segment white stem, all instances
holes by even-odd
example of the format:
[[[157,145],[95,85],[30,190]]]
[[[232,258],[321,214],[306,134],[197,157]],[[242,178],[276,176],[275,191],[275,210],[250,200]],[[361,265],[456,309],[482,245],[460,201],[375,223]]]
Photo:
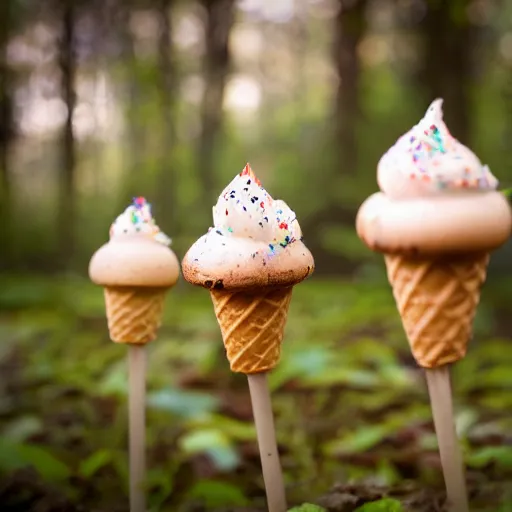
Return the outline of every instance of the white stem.
[[[130,472],[130,512],[146,512],[146,501],[145,492],[143,488],[145,477],[145,429],[146,385],[146,350],[144,345],[138,345],[134,344],[129,347],[128,361],[129,371],[129,450]]]
[[[449,367],[443,366],[438,368],[425,369],[435,428],[437,436],[447,495],[449,510],[453,512],[468,512],[469,510],[465,478],[465,471],[455,427],[455,419],[453,409]]]
[[[257,433],[262,469],[267,498],[267,503],[269,512],[286,512],[287,508],[282,471],[280,463],[275,433],[274,422],[269,389],[268,386],[266,373],[248,374],[248,381],[252,404],[254,419]]]

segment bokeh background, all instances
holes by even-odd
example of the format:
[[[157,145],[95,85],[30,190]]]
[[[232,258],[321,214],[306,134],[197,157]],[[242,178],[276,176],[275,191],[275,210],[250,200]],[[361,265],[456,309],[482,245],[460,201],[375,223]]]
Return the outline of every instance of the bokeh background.
[[[249,161],[271,195],[285,199],[296,212],[317,264],[316,274],[294,291],[282,362],[271,376],[276,425],[290,502],[328,500],[333,510],[349,511],[390,491],[417,510],[436,510],[443,486],[424,378],[411,358],[387,281],[382,257],[367,250],[354,234],[354,217],[360,202],[376,189],[375,172],[379,156],[421,117],[433,98],[444,97],[445,118],[454,135],[478,154],[507,188],[512,182],[512,1],[504,0],[0,0],[0,501],[2,510],[127,511],[126,349],[108,341],[102,291],[87,282],[87,264],[94,250],[107,240],[109,224],[136,194],[150,199],[158,223],[173,239],[173,247],[179,257],[211,224],[211,207],[223,187]],[[148,425],[148,486],[152,511],[264,510],[264,494],[246,379],[229,371],[208,293],[182,282],[169,294],[161,337],[150,346]],[[494,254],[468,357],[453,369],[458,429],[464,449],[474,510],[512,511],[506,491],[512,489],[512,453],[511,248],[509,244]]]

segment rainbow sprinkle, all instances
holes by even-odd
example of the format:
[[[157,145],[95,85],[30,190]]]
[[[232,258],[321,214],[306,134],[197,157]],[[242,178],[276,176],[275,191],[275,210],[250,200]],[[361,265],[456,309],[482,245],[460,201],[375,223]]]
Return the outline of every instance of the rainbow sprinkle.
[[[297,217],[289,218],[294,213],[287,208],[284,212],[282,208],[277,208],[273,199],[263,187],[248,163],[222,194],[214,210],[218,213],[214,232],[222,236],[238,235],[253,238],[264,239],[266,235],[262,234],[262,238],[252,231],[256,225],[264,233],[268,232],[270,239],[268,246],[269,250],[269,256],[273,256],[280,250],[286,247],[297,239],[293,236],[293,223]],[[240,233],[237,229],[242,229],[245,233]],[[247,226],[251,229],[246,233]]]
[[[435,100],[430,106],[422,120],[408,133],[399,138],[396,144],[389,151],[391,157],[405,154],[409,156],[411,165],[407,167],[407,174],[411,180],[418,180],[426,184],[430,184],[438,190],[461,190],[465,189],[476,190],[487,190],[496,188],[497,182],[487,166],[482,166],[477,157],[467,148],[458,142],[450,133],[443,120],[442,107],[442,100]],[[399,161],[403,165],[401,157]]]
[[[131,205],[126,208],[125,212],[118,217],[115,222],[111,225],[109,233],[111,238],[118,235],[143,234],[152,237],[156,241],[168,245],[171,243],[171,239],[162,232],[156,224],[151,212],[151,204],[142,196],[133,198]]]

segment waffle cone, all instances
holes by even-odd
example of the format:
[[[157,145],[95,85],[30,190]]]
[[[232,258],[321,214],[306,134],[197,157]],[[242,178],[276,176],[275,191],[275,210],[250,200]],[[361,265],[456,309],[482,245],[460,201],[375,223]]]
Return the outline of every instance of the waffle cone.
[[[144,344],[155,339],[157,335],[157,331],[161,324],[166,288],[134,287],[104,287],[108,326],[111,340],[117,343]]]
[[[395,255],[385,255],[388,276],[413,356],[420,366],[428,368],[436,367],[457,361],[465,356],[468,343],[472,335],[472,326],[480,296],[481,287],[485,280],[490,254],[479,254],[469,256],[438,260],[431,260]]]
[[[229,292],[224,290],[211,290],[211,295],[215,311],[232,371],[247,374],[262,372],[274,368],[278,363],[280,358],[281,346],[292,293],[292,287],[265,290]]]

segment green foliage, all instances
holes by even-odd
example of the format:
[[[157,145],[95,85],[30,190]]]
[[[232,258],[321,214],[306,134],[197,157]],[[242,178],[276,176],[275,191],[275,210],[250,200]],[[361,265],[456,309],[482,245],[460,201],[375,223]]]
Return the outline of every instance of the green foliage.
[[[238,506],[245,506],[249,504],[248,500],[244,496],[239,488],[231,484],[219,481],[203,480],[194,484],[188,493],[188,499],[192,502],[196,501],[202,504],[208,508],[227,506],[231,507]]]
[[[180,439],[179,445],[185,456],[203,453],[209,455],[217,467],[224,471],[229,471],[234,469],[239,463],[238,455],[234,447],[225,433],[218,429],[196,429],[188,433]]]
[[[163,389],[152,393],[148,397],[148,405],[153,408],[171,413],[184,418],[194,418],[201,417],[215,410],[218,406],[218,400],[210,394],[195,392],[189,392],[179,389]]]
[[[102,449],[97,451],[91,455],[81,462],[78,468],[78,472],[82,477],[86,478],[90,478],[96,474],[100,470],[104,467],[110,464],[113,458],[113,453],[104,449]]]
[[[400,502],[394,499],[388,498],[368,503],[356,509],[355,512],[405,512]]]
[[[404,464],[415,469],[426,486],[434,474],[440,484],[440,472],[424,467],[425,454],[437,451],[424,377],[413,364],[386,278],[366,278],[350,282],[312,279],[295,289],[280,365],[270,375],[277,432],[287,482],[311,482],[306,485],[288,486],[289,499],[299,503],[318,498],[332,482],[349,479],[374,481],[389,487],[402,482]],[[3,382],[11,387],[0,402],[0,433],[2,438],[0,472],[8,474],[25,467],[34,467],[42,479],[86,505],[94,499],[79,482],[90,482],[105,498],[105,508],[113,507],[118,495],[126,495],[128,478],[126,348],[109,342],[101,289],[82,279],[34,279],[38,293],[24,295],[31,278],[6,280],[1,303],[10,305],[0,317],[0,364]],[[230,373],[208,295],[202,290],[182,287],[170,292],[160,338],[148,346],[148,472],[146,485],[153,510],[175,510],[186,502],[213,509],[264,500],[260,467],[246,379]],[[499,383],[508,382],[509,338],[482,333],[472,345],[465,359],[453,367],[458,430],[464,444],[466,461],[476,471],[489,472],[504,478],[512,474],[510,450],[504,445],[492,446],[485,439],[505,439],[512,426],[506,413],[512,406],[510,395]],[[495,301],[508,300],[507,288],[491,281],[482,299],[481,312],[493,321],[488,325],[501,325],[493,313]]]
[[[473,467],[482,468],[494,463],[499,467],[507,469],[512,469],[512,446],[487,446],[476,450],[471,454],[468,460],[468,464]]]
[[[294,507],[287,512],[326,512],[326,509],[320,506],[314,504],[306,503],[299,506],[295,507]]]
[[[70,469],[61,461],[54,456],[48,449],[31,444],[16,443],[5,438],[0,441],[0,452],[2,455],[0,459],[0,471],[4,473],[9,472],[26,467],[33,467],[42,477],[50,482],[60,481],[64,481],[70,477]]]

